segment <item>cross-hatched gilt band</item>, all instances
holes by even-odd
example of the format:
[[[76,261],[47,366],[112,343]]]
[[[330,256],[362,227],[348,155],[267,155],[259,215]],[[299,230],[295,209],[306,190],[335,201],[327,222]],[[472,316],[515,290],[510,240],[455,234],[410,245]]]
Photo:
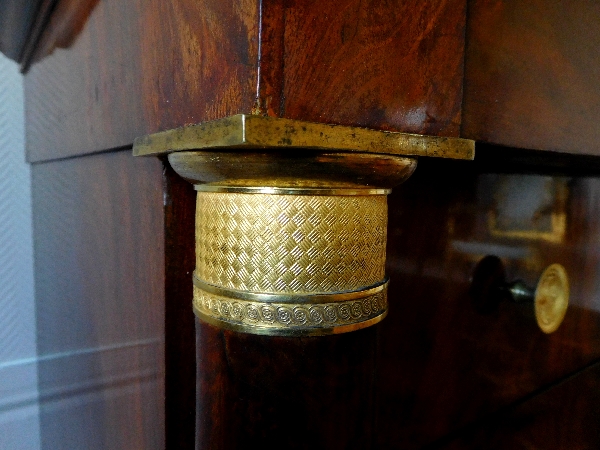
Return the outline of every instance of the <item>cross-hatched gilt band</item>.
[[[363,298],[350,301],[310,302],[311,296],[359,291],[385,282],[385,254],[387,223],[387,199],[385,194],[349,195],[297,195],[227,192],[209,192],[199,190],[197,194],[196,223],[196,277],[203,283],[224,289],[255,294],[299,295],[299,302],[266,302],[235,299],[194,286],[194,311],[202,320],[241,331],[262,334],[302,335],[339,333],[368,326],[381,320],[387,312],[386,290],[371,292]]]
[[[196,272],[199,278],[208,283],[228,288],[256,292],[278,293],[282,292],[297,293],[335,292],[359,289],[379,282],[385,278],[385,254],[387,223],[387,200],[385,195],[353,196],[319,196],[252,194],[198,192],[196,215]]]

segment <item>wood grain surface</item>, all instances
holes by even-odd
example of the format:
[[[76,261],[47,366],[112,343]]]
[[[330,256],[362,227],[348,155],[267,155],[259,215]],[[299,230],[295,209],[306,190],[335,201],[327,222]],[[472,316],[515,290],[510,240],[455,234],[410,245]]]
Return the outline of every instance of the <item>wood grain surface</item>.
[[[465,0],[429,1],[371,1],[349,0],[329,2],[311,0],[299,2],[286,2],[282,13],[275,7],[280,19],[279,25],[270,20],[263,24],[272,40],[283,39],[282,49],[271,44],[272,65],[261,60],[261,79],[271,86],[277,85],[277,79],[282,78],[282,94],[275,96],[268,108],[269,112],[295,119],[360,126],[425,134],[458,136],[460,125],[466,4]],[[268,1],[262,6],[268,10],[273,1]],[[262,70],[265,63],[270,70]]]
[[[165,311],[165,449],[193,449],[195,440],[196,380],[195,322],[191,304],[192,300],[192,275],[195,265],[195,206],[196,196],[192,185],[176,174],[167,163],[163,175],[163,182],[165,234],[164,249],[165,273],[164,277],[165,295],[164,301]]]
[[[505,450],[561,450],[565,449],[592,450],[597,448],[600,441],[600,429],[597,425],[600,419],[600,365],[596,364],[566,379],[555,387],[539,393],[534,397],[486,420],[478,427],[467,431],[447,444],[437,447],[445,450],[474,449]]]
[[[370,449],[375,445],[375,372],[377,361],[378,327],[374,327],[343,335],[314,338],[292,338],[257,336],[220,330],[208,324],[197,322],[198,389],[197,448],[206,449],[266,448],[307,449]]]
[[[598,78],[600,33],[594,25],[600,18],[599,6],[591,0],[578,0],[576,7],[558,2],[521,4],[489,0],[471,0],[464,58],[466,13],[465,0],[438,2],[362,2],[351,0],[334,3],[247,0],[235,6],[214,0],[136,3],[61,0],[49,20],[26,78],[29,144],[31,161],[93,152],[128,145],[138,135],[249,111],[291,118],[431,134],[458,135],[463,115],[462,136],[508,146],[597,155],[599,133],[594,121],[599,112]],[[463,63],[466,59],[464,102],[462,109]]]
[[[252,112],[312,121],[344,124],[439,135],[458,135],[461,110],[465,13],[465,1],[425,2],[364,2],[349,0],[339,3],[268,1],[247,0],[235,5],[214,0],[163,2],[74,1],[61,0],[54,10],[33,57],[26,79],[29,160],[38,161],[100,151],[130,145],[136,136],[236,114]]]
[[[381,354],[378,370],[379,405],[377,437],[380,448],[420,448],[522,399],[539,389],[546,388],[600,358],[600,286],[598,274],[600,211],[596,200],[600,194],[600,178],[563,175],[544,175],[479,173],[473,164],[429,161],[423,161],[413,177],[390,196],[390,222],[388,238],[388,270],[390,278],[390,313],[381,325]],[[553,263],[563,264],[570,275],[571,303],[564,322],[554,334],[546,335],[536,327],[532,304],[521,305],[505,302],[488,314],[479,313],[469,295],[470,281],[475,265],[488,254],[499,256],[504,263],[509,281],[521,279],[533,287],[545,267]],[[553,217],[557,221],[564,217],[565,228],[550,241],[547,234]],[[511,234],[516,228],[530,233],[520,237]],[[590,422],[587,426],[598,427],[597,423]]]
[[[42,37],[30,69],[25,78],[28,158],[31,162],[95,152],[130,145],[135,137],[152,132],[250,111],[256,96],[258,16],[258,1],[250,0],[234,4],[218,0],[162,2],[158,0],[125,2],[117,0],[97,1],[60,0]]]
[[[600,34],[600,4],[593,0],[578,0],[570,2],[536,0],[528,2],[496,0],[469,0],[462,136],[473,139],[514,147],[600,155],[600,129],[597,125],[597,119],[600,115]]]
[[[37,320],[41,442],[43,448],[164,448],[164,246],[162,180],[162,165],[157,159],[136,159],[127,151],[33,165],[32,172],[35,277]]]

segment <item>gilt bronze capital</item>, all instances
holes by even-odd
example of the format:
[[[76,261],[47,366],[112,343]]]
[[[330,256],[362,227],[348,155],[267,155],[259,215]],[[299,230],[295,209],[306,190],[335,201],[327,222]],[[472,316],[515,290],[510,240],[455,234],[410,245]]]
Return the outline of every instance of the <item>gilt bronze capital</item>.
[[[406,180],[415,170],[419,155],[472,160],[474,153],[474,142],[462,139],[432,137],[256,116],[239,115],[215,121],[146,136],[135,140],[134,155],[167,155],[170,163],[180,175],[195,185],[197,193],[196,214],[196,267],[193,277],[194,289],[193,310],[200,319],[220,327],[257,334],[302,336],[344,333],[373,325],[384,318],[388,311],[385,266],[387,223],[387,196],[392,188]]]

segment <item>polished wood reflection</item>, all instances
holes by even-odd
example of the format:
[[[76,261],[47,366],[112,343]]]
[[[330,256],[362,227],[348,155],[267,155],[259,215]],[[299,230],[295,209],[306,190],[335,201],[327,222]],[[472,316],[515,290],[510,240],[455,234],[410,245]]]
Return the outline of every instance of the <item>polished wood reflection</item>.
[[[435,447],[441,450],[485,449],[496,450],[531,450],[596,449],[600,440],[600,429],[597,425],[600,418],[600,365],[596,363],[548,390],[542,391],[522,402],[486,418],[476,427],[469,427],[447,442]]]
[[[143,2],[60,0],[41,38],[25,81],[28,128],[28,160],[37,161],[84,154],[131,145],[135,137],[156,131],[223,117],[241,112],[250,112],[255,101],[258,37],[258,1],[245,2],[240,8],[231,3],[214,0],[165,2],[158,0]]]
[[[202,322],[197,322],[198,400],[196,449],[232,449],[246,447],[304,449],[372,449],[375,442],[375,397],[378,333],[377,326],[346,334],[320,337],[297,338],[261,336],[221,330]]]
[[[381,448],[419,448],[521,399],[538,389],[548,387],[600,357],[600,285],[598,276],[600,236],[600,178],[539,175],[480,173],[470,165],[423,161],[416,174],[390,197],[390,223],[388,249],[390,284],[390,315],[381,325],[380,392],[378,441]],[[537,328],[532,306],[505,302],[490,314],[479,314],[468,294],[471,274],[478,261],[488,254],[499,256],[506,265],[509,279],[521,279],[534,286],[544,266],[557,262],[565,265],[571,280],[571,304],[561,328],[547,336]],[[564,215],[565,232],[548,241],[553,217]],[[529,231],[520,235],[514,230]]]
[[[106,319],[88,302],[93,318],[78,324],[82,337],[93,331],[88,325],[113,320],[137,331],[143,317],[116,314],[129,300],[146,304],[152,331],[165,329],[165,430],[153,424],[162,417],[163,405],[140,401],[139,415],[120,424],[117,412],[105,421],[115,433],[105,441],[142,446],[165,439],[168,447],[192,448],[195,424],[200,448],[236,448],[255,444],[267,448],[461,448],[510,447],[522,442],[545,449],[541,430],[553,424],[552,442],[592,445],[597,434],[595,363],[600,357],[599,275],[600,241],[600,166],[595,158],[579,159],[576,171],[572,155],[525,152],[522,147],[598,155],[597,27],[598,7],[592,0],[532,2],[467,0],[382,2],[351,0],[332,2],[272,0],[233,2],[217,0],[190,1],[41,0],[50,16],[38,19],[39,45],[30,49],[31,68],[25,75],[28,157],[34,163],[34,203],[39,227],[52,222],[62,234],[37,237],[36,263],[49,274],[37,284],[45,295],[61,295],[52,283],[65,278],[59,289],[76,292],[87,287],[114,309]],[[193,190],[155,160],[143,170],[152,186],[131,190],[133,163],[121,154],[107,151],[129,146],[135,137],[161,130],[251,111],[280,117],[440,135],[462,136],[521,148],[487,147],[486,163],[436,162],[423,158],[414,177],[391,194],[388,251],[390,314],[381,325],[349,335],[324,338],[275,339],[224,332],[207,325],[197,325],[198,371],[194,373],[194,320],[191,310],[191,272],[193,268]],[[483,315],[468,296],[471,274],[478,261],[488,253],[501,257],[509,276],[534,285],[543,267],[558,261],[571,276],[572,304],[560,329],[549,336],[538,331],[531,307],[506,303]],[[81,248],[60,237],[76,231],[93,237],[80,247],[98,249],[99,259],[84,251],[82,262],[66,259]],[[51,316],[42,311],[38,325],[50,337],[39,342],[41,351],[62,338]],[[104,214],[96,222],[94,204],[69,202],[81,188],[101,197]],[[542,410],[545,404],[579,409],[563,425]],[[148,294],[131,270],[140,261],[146,261],[153,291]],[[153,219],[143,232],[131,227],[130,212]],[[117,259],[124,270],[97,273],[96,264],[110,266]],[[49,188],[58,184],[65,198],[50,199]],[[155,209],[140,208],[150,191]],[[193,406],[195,374],[198,382],[196,418]],[[22,46],[24,30],[9,45]],[[513,159],[499,160],[497,155],[511,154]],[[545,173],[549,157],[555,164]]]
[[[600,43],[600,4],[594,0],[578,0],[567,2],[556,0],[536,0],[525,2],[498,0],[469,0],[466,43],[462,136],[469,138],[512,147],[550,150],[581,154],[600,155],[600,129],[597,125],[597,119],[600,115],[599,53]]]
[[[283,0],[270,0],[262,3],[263,20],[259,110],[271,115],[309,121],[362,126],[381,129],[437,135],[458,136],[461,114],[464,45],[464,29],[466,18],[466,0],[452,0],[444,2],[424,1],[375,1],[347,0],[332,2],[315,1],[291,2]]]

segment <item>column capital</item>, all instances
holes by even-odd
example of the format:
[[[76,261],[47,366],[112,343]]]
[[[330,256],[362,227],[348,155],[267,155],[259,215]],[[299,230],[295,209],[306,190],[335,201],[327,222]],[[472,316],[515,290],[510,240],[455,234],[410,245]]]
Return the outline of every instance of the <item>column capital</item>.
[[[386,317],[388,280],[385,273],[387,229],[387,196],[393,187],[405,181],[415,170],[420,156],[460,159],[474,159],[474,142],[464,139],[425,136],[249,115],[236,116],[150,135],[135,139],[134,155],[165,155],[176,172],[195,185],[197,193],[196,216],[196,268],[193,276],[194,290],[193,310],[200,319],[220,327],[256,334],[296,336],[338,334],[371,326]]]

